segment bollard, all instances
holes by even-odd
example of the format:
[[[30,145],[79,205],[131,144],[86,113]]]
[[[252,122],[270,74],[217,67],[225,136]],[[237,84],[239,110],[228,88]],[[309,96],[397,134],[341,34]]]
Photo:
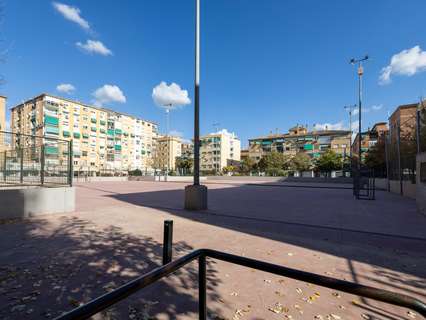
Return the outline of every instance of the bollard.
[[[163,265],[167,264],[167,263],[171,262],[172,258],[172,251],[173,231],[173,221],[171,220],[165,220],[164,223],[164,228],[163,249]]]

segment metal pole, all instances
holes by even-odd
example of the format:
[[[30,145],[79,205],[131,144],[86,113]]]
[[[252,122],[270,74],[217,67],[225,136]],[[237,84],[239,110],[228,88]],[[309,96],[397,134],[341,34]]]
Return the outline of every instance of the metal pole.
[[[72,138],[69,142],[68,147],[69,150],[68,155],[68,175],[69,185],[72,186],[73,184],[73,146],[73,141]]]
[[[385,134],[384,140],[385,144],[385,152],[386,168],[387,186],[387,191],[390,192],[390,174],[389,157],[389,150],[388,141],[390,136],[387,135],[389,134]]]
[[[172,261],[172,251],[173,231],[173,221],[171,220],[165,220],[164,223],[163,245],[163,265],[164,265]]]
[[[403,195],[403,186],[402,177],[401,162],[400,143],[400,123],[398,120],[397,127],[397,146],[398,164],[398,168],[400,187],[400,194]]]
[[[40,156],[40,181],[41,185],[44,185],[45,175],[45,145],[43,144],[41,145]]]
[[[350,123],[350,158],[352,162],[352,146],[351,148],[352,142],[352,133],[353,135],[352,130],[352,112],[350,109],[349,113]]]
[[[195,0],[195,9],[196,13],[195,30],[196,28],[195,37],[195,74],[194,97],[194,182],[193,180],[194,185],[200,185],[200,180],[199,176],[200,174],[200,162],[199,155],[200,157],[199,124],[199,102],[200,68],[200,0]]]
[[[7,179],[7,175],[6,177],[7,173],[7,150],[5,150],[4,153],[4,165],[3,178],[5,182]]]
[[[21,185],[23,182],[23,177],[24,179],[23,174],[24,154],[24,150],[21,146],[20,153],[20,181]]]
[[[359,175],[361,175],[361,159],[362,145],[361,147],[362,141],[362,120],[361,116],[362,104],[362,77],[363,71],[362,66],[362,62],[359,62],[359,70],[358,68],[359,82],[358,92],[359,98],[359,116],[358,120],[359,124],[359,136],[358,161],[358,165]]]
[[[198,258],[199,270],[199,319],[202,320],[206,320],[207,318],[206,296],[207,295],[206,276],[206,258],[204,254]]]

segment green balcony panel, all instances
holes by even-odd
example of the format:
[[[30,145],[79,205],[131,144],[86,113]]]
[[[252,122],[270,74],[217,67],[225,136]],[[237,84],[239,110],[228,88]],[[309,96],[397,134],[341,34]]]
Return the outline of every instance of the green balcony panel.
[[[68,131],[63,131],[62,133],[63,137],[70,137],[70,132]]]
[[[45,115],[44,118],[44,122],[47,126],[48,125],[58,126],[59,122],[59,121],[58,117],[51,116],[47,115]]]
[[[108,129],[107,132],[108,135],[113,136],[114,134],[114,130],[112,129]]]
[[[311,144],[305,144],[304,146],[304,150],[313,150],[313,145]]]
[[[87,139],[88,137],[89,139],[89,134],[85,133],[82,134],[83,138]]]
[[[91,131],[94,132],[98,131],[97,130],[97,128],[95,127],[91,127]]]
[[[94,123],[98,122],[97,121],[96,118],[91,118],[91,122]]]
[[[135,136],[135,134],[131,134],[131,137],[134,138]]]
[[[75,132],[73,134],[74,139],[75,138],[80,138],[81,135],[79,134],[81,133]]]
[[[146,153],[145,149],[144,151],[143,149],[141,152],[142,155],[145,155]]]
[[[122,130],[120,129],[115,129],[115,134],[120,135],[122,134]]]
[[[53,134],[58,135],[59,133],[59,128],[50,126],[46,126],[45,128],[45,132],[48,134]]]
[[[125,137],[128,137],[129,134],[126,132],[123,133]]]
[[[102,125],[106,125],[106,121],[102,120],[100,120],[100,124]]]
[[[116,149],[117,151],[122,149],[121,146],[122,145],[115,145],[114,147],[115,151]]]
[[[106,130],[104,129],[100,129],[100,133],[105,134],[106,132]]]
[[[57,155],[58,153],[58,147],[52,146],[45,146],[45,154],[50,155]]]

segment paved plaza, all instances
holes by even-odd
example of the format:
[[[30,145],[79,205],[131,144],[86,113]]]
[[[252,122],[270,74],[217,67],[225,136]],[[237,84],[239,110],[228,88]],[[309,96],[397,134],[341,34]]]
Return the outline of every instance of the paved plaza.
[[[163,220],[171,218],[174,222],[174,258],[198,248],[211,248],[333,277],[411,295],[426,301],[426,217],[416,213],[415,201],[382,191],[377,192],[375,201],[355,201],[351,190],[338,185],[266,183],[258,180],[255,185],[224,181],[209,184],[209,210],[205,212],[189,212],[182,209],[185,183],[147,182],[103,182],[81,183],[77,185],[77,211],[67,215],[48,215],[24,221],[9,221],[0,225],[0,319],[48,319],[94,298],[152,269],[161,265]],[[208,307],[210,319],[408,319],[421,317],[404,309],[297,281],[213,260],[208,260]],[[94,318],[96,319],[197,319],[198,289],[196,264],[191,264],[180,272],[136,294]]]

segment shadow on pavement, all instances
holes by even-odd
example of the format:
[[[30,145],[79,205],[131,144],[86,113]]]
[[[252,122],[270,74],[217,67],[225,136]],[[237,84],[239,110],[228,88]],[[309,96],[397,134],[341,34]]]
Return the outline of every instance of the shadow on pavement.
[[[7,239],[8,232],[18,233],[22,235],[21,242],[12,244],[4,241],[0,246],[0,319],[50,319],[70,310],[82,303],[87,302],[161,265],[162,245],[151,238],[138,236],[126,233],[120,228],[112,226],[101,230],[90,222],[77,218],[65,218],[61,219],[59,226],[49,230],[47,221],[39,219],[21,223],[2,226],[2,238]],[[174,319],[181,315],[187,315],[196,318],[198,313],[198,285],[198,268],[196,263],[192,263],[180,271],[132,296],[104,312],[97,315],[95,319],[156,319],[160,316],[167,319]],[[210,261],[207,266],[209,298],[215,300],[220,299],[214,288],[220,283],[213,266],[214,262]],[[180,256],[194,249],[184,242],[174,243],[174,255]],[[215,310],[215,314],[219,315],[221,311]]]

